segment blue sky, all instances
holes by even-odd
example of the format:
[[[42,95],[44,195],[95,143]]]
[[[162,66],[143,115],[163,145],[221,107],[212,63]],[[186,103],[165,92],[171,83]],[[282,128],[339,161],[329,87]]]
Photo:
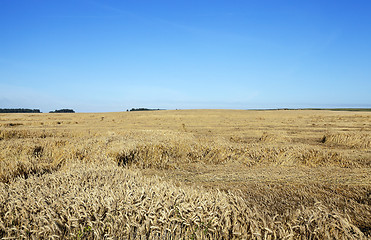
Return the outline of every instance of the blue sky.
[[[343,1],[300,1],[196,0],[149,1],[47,0],[0,0],[0,108],[20,107],[27,108],[38,108],[45,112],[62,108],[71,108],[81,112],[121,111],[134,107],[176,109],[199,108],[223,108],[234,109],[299,107],[371,107],[371,0]]]

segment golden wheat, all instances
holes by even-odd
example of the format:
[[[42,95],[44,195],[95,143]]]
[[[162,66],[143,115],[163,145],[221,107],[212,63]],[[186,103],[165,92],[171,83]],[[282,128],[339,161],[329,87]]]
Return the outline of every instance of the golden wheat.
[[[42,238],[89,239],[247,239],[360,239],[369,237],[371,233],[371,176],[370,172],[371,162],[370,142],[371,126],[371,114],[365,113],[302,111],[253,111],[194,110],[152,112],[85,114],[0,114],[0,238],[38,239]]]
[[[328,144],[337,144],[353,148],[371,148],[371,136],[370,134],[362,133],[329,133],[331,134],[327,134],[322,138],[322,142]]]
[[[337,238],[359,239],[363,237],[362,232],[345,218],[335,213],[330,211],[320,204],[308,207],[301,207],[291,215],[276,217],[272,219],[246,204],[241,197],[232,193],[228,193],[184,186],[180,188],[157,177],[145,178],[137,171],[121,168],[111,165],[100,166],[79,164],[71,167],[65,171],[39,177],[32,176],[28,179],[20,179],[8,185],[0,184],[0,227],[0,233],[3,238],[35,238],[42,239],[56,236],[69,239],[82,238],[98,239],[111,237],[126,238],[131,235],[133,239],[141,237],[146,239],[171,238],[229,239],[252,238],[259,236],[264,239],[284,238],[291,236],[295,238],[310,239],[314,237],[320,239],[325,238],[329,234]]]

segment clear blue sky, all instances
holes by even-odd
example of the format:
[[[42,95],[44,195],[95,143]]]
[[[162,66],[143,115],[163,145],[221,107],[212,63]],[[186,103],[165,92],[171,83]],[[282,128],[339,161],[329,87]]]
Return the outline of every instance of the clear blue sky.
[[[45,112],[62,108],[71,108],[83,112],[120,111],[135,107],[176,109],[193,108],[231,108],[236,109],[298,107],[371,107],[371,0],[304,1],[194,0],[149,1],[47,0],[0,0],[0,108],[20,107],[29,108],[38,108]]]

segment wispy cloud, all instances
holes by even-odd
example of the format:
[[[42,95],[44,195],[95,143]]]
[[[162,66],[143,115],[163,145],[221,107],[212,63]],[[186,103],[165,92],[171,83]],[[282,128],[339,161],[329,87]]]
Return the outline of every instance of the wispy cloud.
[[[139,14],[120,8],[94,1],[88,1],[90,4],[100,8],[104,10],[107,10],[113,13],[120,14],[120,16],[124,16],[129,17],[133,19],[149,25],[154,25],[168,27],[195,34],[201,34],[205,35],[216,34],[216,32],[209,29],[204,28],[196,27],[190,24],[184,24],[171,20],[171,21],[166,19],[152,16],[151,17],[145,16],[145,17]],[[208,17],[208,13],[203,16]],[[228,16],[231,13],[227,13]],[[199,15],[197,16],[201,16],[203,15]]]
[[[74,18],[83,19],[103,19],[118,18],[122,16],[120,15],[49,15],[44,17],[53,18],[63,18],[76,19]]]
[[[99,8],[103,10],[107,10],[109,12],[114,13],[118,16],[124,16],[134,18],[140,20],[144,20],[144,18],[130,11],[125,10],[120,8],[114,7],[110,5],[95,1],[89,0],[87,3],[94,6]]]

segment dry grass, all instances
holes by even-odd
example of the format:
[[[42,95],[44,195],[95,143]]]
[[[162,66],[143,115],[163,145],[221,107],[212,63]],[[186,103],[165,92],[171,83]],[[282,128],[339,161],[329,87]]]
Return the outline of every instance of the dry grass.
[[[193,110],[189,111],[173,111],[85,114],[0,114],[0,238],[55,238],[78,239],[86,238],[159,239],[232,239],[250,238],[257,239],[358,239],[371,237],[371,154],[370,147],[371,125],[371,113],[312,111],[257,111]]]

